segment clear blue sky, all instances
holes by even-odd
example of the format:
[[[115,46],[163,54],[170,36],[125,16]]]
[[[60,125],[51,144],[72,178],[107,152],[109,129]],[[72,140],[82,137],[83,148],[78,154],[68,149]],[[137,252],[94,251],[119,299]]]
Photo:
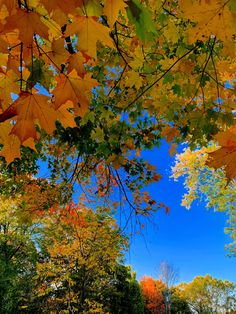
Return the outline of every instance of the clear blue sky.
[[[227,252],[224,247],[231,240],[228,236],[224,234],[224,228],[226,224],[227,216],[223,213],[215,212],[205,209],[204,204],[199,203],[195,203],[189,211],[180,205],[182,196],[185,192],[183,186],[183,182],[177,182],[169,178],[171,171],[171,167],[174,162],[174,158],[169,156],[168,151],[169,147],[167,143],[163,143],[162,147],[151,151],[142,153],[142,157],[149,160],[149,162],[157,166],[158,172],[162,174],[163,178],[158,182],[150,186],[148,190],[151,195],[159,202],[163,202],[170,207],[170,211],[167,216],[163,209],[156,213],[151,223],[145,222],[146,226],[142,235],[133,235],[131,239],[131,245],[126,257],[125,263],[131,265],[133,270],[136,271],[138,280],[145,275],[151,276],[157,278],[158,274],[158,266],[162,261],[166,261],[179,269],[179,282],[186,281],[192,281],[195,276],[210,274],[214,277],[221,279],[226,279],[236,283],[236,258],[231,258],[226,256]],[[43,176],[49,172],[45,164],[40,163],[41,170],[39,175]]]
[[[224,247],[230,240],[228,236],[223,233],[227,218],[225,214],[206,209],[202,203],[196,202],[189,211],[181,206],[181,198],[185,191],[182,182],[175,182],[169,178],[171,166],[175,160],[168,155],[169,145],[164,143],[160,149],[156,149],[151,152],[147,152],[143,153],[143,157],[148,159],[152,163],[156,165],[163,178],[157,183],[150,186],[149,191],[152,196],[158,201],[163,201],[166,205],[170,207],[170,212],[167,216],[162,209],[155,216],[153,220],[153,224],[148,223],[143,232],[143,236],[137,235],[132,237],[131,246],[126,258],[126,263],[132,265],[133,270],[137,272],[138,279],[144,275],[148,275],[157,278],[157,273],[160,262],[167,261],[179,269],[179,282],[186,281],[190,281],[196,276],[210,274],[214,277],[225,279],[236,282],[236,258],[232,258],[226,256],[227,252]]]

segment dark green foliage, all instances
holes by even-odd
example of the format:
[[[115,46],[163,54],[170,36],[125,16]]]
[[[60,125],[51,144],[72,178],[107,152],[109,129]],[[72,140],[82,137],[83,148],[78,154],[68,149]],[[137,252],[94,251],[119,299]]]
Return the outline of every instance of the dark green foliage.
[[[116,270],[110,283],[110,286],[106,288],[105,294],[105,298],[108,305],[109,313],[114,314],[144,314],[144,303],[139,284],[136,279],[134,273],[131,273],[131,269],[129,266],[125,266],[121,264],[117,264]]]
[[[181,298],[177,295],[174,292],[171,297],[171,314],[189,314],[193,313],[191,312],[188,304],[187,301]]]
[[[32,290],[33,289],[32,278],[35,274],[36,259],[37,253],[33,242],[29,236],[28,230],[20,230],[20,232],[12,234],[7,225],[0,225],[0,313],[5,314],[28,313],[27,309],[33,295]]]

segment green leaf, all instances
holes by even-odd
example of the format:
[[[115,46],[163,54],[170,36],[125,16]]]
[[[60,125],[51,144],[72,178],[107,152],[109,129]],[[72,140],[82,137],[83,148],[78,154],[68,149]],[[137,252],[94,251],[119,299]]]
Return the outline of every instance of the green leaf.
[[[176,84],[172,87],[172,89],[175,94],[180,96],[182,93],[180,85]]]
[[[152,20],[151,12],[145,7],[137,0],[130,0],[126,1],[127,5],[128,5],[127,10],[127,14],[130,21],[130,22],[134,24],[136,28],[137,34],[143,41],[149,41],[153,39],[153,35],[156,34],[156,29],[153,21]]]
[[[174,79],[172,74],[169,72],[165,75],[165,76],[163,80],[163,84],[165,84],[173,82]]]

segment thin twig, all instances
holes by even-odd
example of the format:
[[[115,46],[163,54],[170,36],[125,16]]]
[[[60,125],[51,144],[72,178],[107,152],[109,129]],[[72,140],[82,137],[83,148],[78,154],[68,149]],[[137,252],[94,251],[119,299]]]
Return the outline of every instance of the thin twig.
[[[140,98],[149,90],[165,76],[177,63],[193,51],[196,47],[195,46],[183,55],[171,65],[168,69],[164,71],[164,73],[160,76],[151,84],[147,87],[133,100],[125,107],[125,111],[126,110],[131,106]]]

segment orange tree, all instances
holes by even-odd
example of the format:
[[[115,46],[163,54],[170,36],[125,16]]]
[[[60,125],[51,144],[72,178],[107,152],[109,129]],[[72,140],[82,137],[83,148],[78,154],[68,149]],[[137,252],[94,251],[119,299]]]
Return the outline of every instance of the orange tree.
[[[166,288],[165,284],[161,281],[159,280],[155,280],[151,277],[148,277],[144,276],[140,281],[141,290],[143,295],[145,307],[147,313],[158,314],[156,313],[164,314],[165,312],[165,306],[164,301],[163,292]]]

